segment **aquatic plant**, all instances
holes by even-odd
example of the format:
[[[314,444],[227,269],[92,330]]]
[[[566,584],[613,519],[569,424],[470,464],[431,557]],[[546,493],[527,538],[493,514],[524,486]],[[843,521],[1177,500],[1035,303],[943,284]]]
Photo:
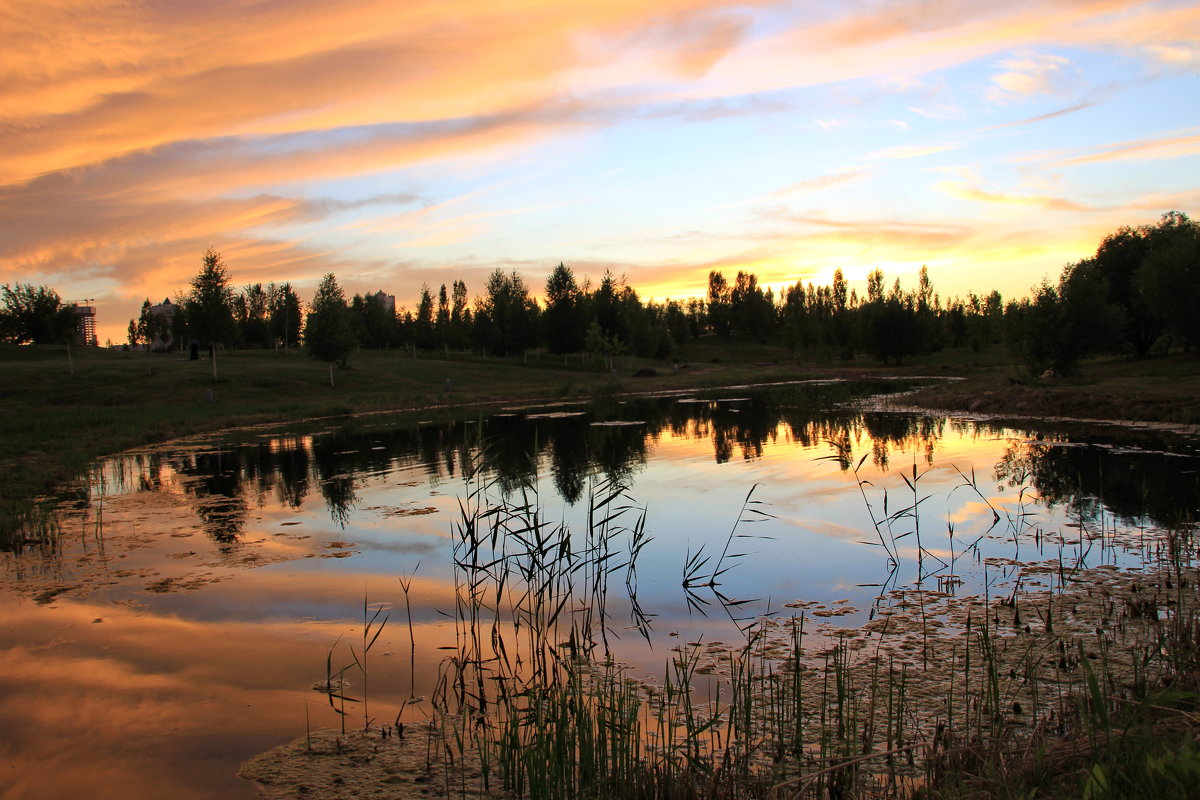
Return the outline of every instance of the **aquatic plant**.
[[[1192,786],[1199,763],[1200,575],[1194,525],[1121,533],[1104,523],[1050,532],[1029,523],[1032,493],[1022,490],[1003,514],[984,497],[973,473],[952,491],[972,491],[984,501],[993,525],[975,540],[956,545],[954,526],[947,522],[948,560],[937,554],[921,515],[929,497],[920,491],[921,470],[901,475],[910,500],[897,510],[871,496],[878,489],[855,475],[884,554],[885,573],[866,624],[838,629],[821,609],[786,616],[770,611],[750,617],[719,590],[747,522],[768,516],[750,489],[719,554],[698,549],[685,555],[682,587],[689,606],[700,613],[721,605],[741,634],[737,644],[681,642],[671,649],[659,681],[638,680],[615,658],[610,639],[620,634],[615,605],[628,605],[630,626],[649,642],[653,618],[636,603],[636,562],[649,541],[644,513],[619,482],[596,480],[589,494],[586,526],[578,532],[547,520],[533,484],[499,497],[472,472],[454,532],[455,648],[440,669],[431,724],[448,795],[542,798],[759,798],[1028,796],[1125,797],[1146,786],[1170,793]],[[366,654],[384,624],[363,605],[362,658],[340,671],[327,661],[329,686],[353,666],[365,671]],[[899,542],[910,535],[916,544],[917,581],[898,586]],[[984,572],[981,595],[963,596],[954,564],[968,559]],[[1011,543],[1013,558],[984,555],[978,543],[987,535]],[[1119,553],[1134,557],[1137,567],[1123,570],[1113,563]],[[346,693],[329,691],[345,717]],[[1018,559],[1023,541],[1037,556]],[[400,579],[407,601],[411,577]],[[846,451],[843,463],[864,463]]]

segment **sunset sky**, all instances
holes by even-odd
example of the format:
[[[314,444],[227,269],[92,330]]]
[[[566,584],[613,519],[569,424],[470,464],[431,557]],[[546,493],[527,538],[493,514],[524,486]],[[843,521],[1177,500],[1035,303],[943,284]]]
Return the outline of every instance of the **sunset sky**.
[[[223,254],[235,285],[289,280],[307,301],[323,273],[334,272],[349,293],[384,289],[412,308],[421,288],[463,279],[474,296],[493,268],[518,269],[536,291],[560,260],[582,277],[623,272],[644,299],[703,295],[709,270],[750,271],[775,288],[801,279],[825,283],[838,266],[861,292],[865,273],[876,267],[910,285],[924,263],[942,297],[995,288],[1011,297],[1094,251],[1100,237],[1121,225],[1151,223],[1167,210],[1200,213],[1200,4],[1192,2],[965,0],[803,2],[399,0],[0,0],[0,283],[50,284],[68,300],[96,298],[100,338],[121,342],[143,299],[177,298],[211,246]]]

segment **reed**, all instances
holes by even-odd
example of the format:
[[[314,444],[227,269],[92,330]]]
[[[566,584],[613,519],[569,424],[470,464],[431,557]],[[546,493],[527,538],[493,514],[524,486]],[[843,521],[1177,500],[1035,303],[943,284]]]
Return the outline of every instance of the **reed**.
[[[972,544],[956,549],[948,562],[931,553],[921,531],[921,473],[915,469],[902,477],[913,500],[895,511],[870,499],[871,483],[858,480],[888,568],[869,621],[856,630],[811,629],[808,616],[745,615],[739,603],[720,594],[721,578],[736,561],[744,523],[764,517],[750,489],[720,552],[687,554],[681,587],[690,607],[702,613],[720,607],[742,634],[739,643],[718,650],[696,642],[673,647],[657,682],[638,681],[614,658],[613,641],[627,626],[650,642],[653,618],[636,603],[637,561],[649,542],[644,513],[619,482],[598,480],[590,489],[586,528],[580,532],[547,520],[534,483],[505,495],[473,469],[454,530],[455,649],[438,671],[433,724],[450,795],[536,798],[789,799],[818,798],[1135,797],[1144,786],[1178,797],[1200,784],[1200,576],[1195,528],[1190,522],[1119,541],[1114,525],[1067,535],[1038,530],[1029,522],[1032,494],[1019,490],[1014,510],[1005,510],[1015,556],[1022,538],[1058,555],[1019,566],[983,561],[983,593],[975,597],[958,595],[954,560],[984,558]],[[328,700],[344,721],[350,697],[339,689],[348,670],[359,669],[364,685],[364,726],[372,723],[366,711],[366,656],[388,618],[364,600],[361,654],[340,670],[327,658]],[[910,534],[916,544],[917,582],[896,587],[900,540]],[[1123,571],[1088,559],[1113,557],[1118,547],[1136,555],[1141,567]],[[959,488],[983,496],[971,474]],[[407,605],[412,576],[400,579]],[[994,528],[1002,513],[988,504]],[[628,626],[615,608],[628,607]],[[1105,542],[1093,551],[1088,537]]]

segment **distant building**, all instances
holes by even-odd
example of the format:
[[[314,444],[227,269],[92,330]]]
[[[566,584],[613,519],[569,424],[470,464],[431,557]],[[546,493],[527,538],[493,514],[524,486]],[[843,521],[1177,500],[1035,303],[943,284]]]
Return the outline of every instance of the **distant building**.
[[[395,315],[395,309],[396,305],[395,296],[387,294],[381,290],[375,294],[375,300],[393,316]]]
[[[169,297],[164,299],[162,303],[150,306],[150,314],[158,320],[155,330],[154,340],[149,344],[152,350],[168,350],[173,342],[174,317],[178,311],[178,306],[170,302]]]
[[[98,346],[98,342],[96,330],[96,307],[89,305],[81,305],[77,303],[74,307],[79,319],[78,326],[77,343],[86,346]]]

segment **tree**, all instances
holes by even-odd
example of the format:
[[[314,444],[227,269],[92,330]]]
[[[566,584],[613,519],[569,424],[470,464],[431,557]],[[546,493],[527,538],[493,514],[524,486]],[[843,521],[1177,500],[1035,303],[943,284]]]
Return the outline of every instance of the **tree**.
[[[732,323],[730,311],[730,303],[731,289],[722,273],[716,270],[712,270],[709,275],[707,301],[707,318],[709,327],[712,332],[723,338],[728,337],[732,331]]]
[[[1155,265],[1157,255],[1172,249],[1172,243],[1185,237],[1194,224],[1181,212],[1165,213],[1157,226],[1123,227],[1103,240],[1093,257],[1082,263],[1108,286],[1107,301],[1123,311],[1122,344],[1138,358],[1147,356],[1166,328],[1163,305],[1164,292],[1169,294],[1174,287],[1186,292],[1189,287],[1176,276],[1160,280],[1148,280],[1142,277],[1144,273],[1161,273],[1166,264]]]
[[[156,342],[164,343],[169,342],[171,334],[170,327],[170,321],[163,316],[154,312],[148,297],[142,305],[137,324],[137,333],[142,342],[152,348]]]
[[[469,332],[471,328],[471,312],[469,308],[467,290],[464,282],[455,280],[452,285],[450,322],[449,327],[449,342],[451,346],[461,349],[466,348],[468,344]]]
[[[1010,345],[1033,375],[1041,374],[1047,371],[1059,376],[1069,376],[1075,373],[1082,358],[1092,353],[1106,350],[1121,336],[1122,310],[1107,300],[1109,290],[1102,278],[1091,267],[1088,259],[1064,269],[1057,286],[1045,281],[1035,289],[1033,297],[1010,305],[1006,317],[1010,332]]]
[[[1168,334],[1186,349],[1200,344],[1200,280],[1200,224],[1181,212],[1170,212],[1164,215],[1154,235],[1153,247],[1142,264],[1136,279],[1137,288],[1162,319]]]
[[[834,270],[831,290],[832,314],[830,321],[830,335],[841,359],[850,360],[854,357],[853,328],[850,318],[850,307],[848,301],[848,285],[840,268]]]
[[[572,353],[580,350],[583,346],[586,324],[581,293],[572,270],[560,262],[548,278],[546,284],[546,307],[542,314],[544,339],[550,352],[556,354]]]
[[[324,276],[314,296],[306,321],[304,333],[305,345],[311,357],[329,363],[330,385],[334,386],[333,367],[335,362],[344,368],[356,345],[349,310],[342,290],[333,274],[329,273]]]
[[[441,284],[438,296],[438,303],[434,326],[436,337],[439,341],[444,351],[448,351],[450,336],[450,323],[451,313],[449,293],[445,284]]]
[[[57,292],[50,287],[17,283],[11,287],[5,283],[0,290],[3,300],[3,307],[0,311],[0,341],[17,344],[67,344],[77,337],[79,325],[79,316],[73,305],[64,304]]]
[[[730,314],[734,328],[738,336],[758,341],[765,341],[768,333],[775,325],[773,297],[758,286],[755,274],[739,271],[729,295]],[[840,270],[836,274],[837,278],[841,275]]]
[[[269,321],[269,292],[259,283],[244,287],[243,292],[233,298],[233,306],[238,332],[237,339],[242,346],[254,348],[266,348],[272,346],[272,339]]]
[[[268,325],[270,334],[274,340],[283,344],[285,350],[299,342],[302,319],[302,310],[300,300],[289,283],[278,284],[270,283],[267,288]]]
[[[235,325],[233,311],[233,293],[229,285],[229,275],[219,253],[211,248],[204,253],[201,271],[192,279],[190,291],[184,302],[189,329],[193,337],[210,346],[232,342],[235,335]]]
[[[352,331],[359,346],[363,348],[380,349],[388,349],[399,342],[398,327],[393,298],[380,291],[375,294],[355,295],[350,303]]]
[[[510,355],[522,352],[535,343],[538,319],[538,309],[536,304],[529,296],[527,287],[518,273],[514,271],[509,274],[497,269],[490,276],[485,287],[487,295],[479,301],[476,317],[475,337],[483,349],[501,352]]]
[[[438,344],[435,329],[435,305],[432,293],[428,285],[422,284],[415,320],[414,336],[418,347],[429,349],[434,347]]]

